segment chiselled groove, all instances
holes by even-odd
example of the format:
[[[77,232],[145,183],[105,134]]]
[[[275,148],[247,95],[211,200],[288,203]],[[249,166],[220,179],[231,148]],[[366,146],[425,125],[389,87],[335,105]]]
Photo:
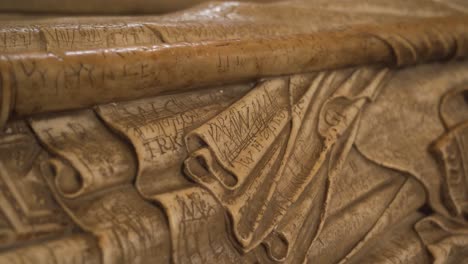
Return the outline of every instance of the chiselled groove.
[[[54,118],[43,120],[39,118],[31,120],[31,126],[38,136],[52,152],[56,153],[70,162],[77,170],[78,174],[60,165],[54,169],[59,172],[54,180],[58,191],[64,196],[71,198],[76,198],[85,194],[95,192],[100,189],[108,188],[112,186],[132,181],[135,177],[136,165],[132,154],[126,145],[122,142],[105,127],[99,120],[91,110],[71,114],[70,116],[58,115]]]
[[[371,101],[385,83],[388,69],[370,68],[363,67],[353,71],[345,70],[315,75],[311,80],[305,77],[305,94],[291,105],[288,99],[294,91],[291,83],[281,79],[274,79],[263,82],[237,102],[201,126],[188,133],[186,137],[187,147],[191,154],[185,162],[185,170],[189,177],[200,183],[217,197],[227,209],[230,216],[233,220],[233,234],[247,253],[269,235],[288,212],[294,212],[296,203],[301,203],[298,199],[326,162],[330,162],[329,166],[330,174],[339,169],[347,155],[352,144],[358,123],[355,121],[361,109],[367,100]],[[236,114],[245,115],[244,120],[247,125],[260,117],[261,123],[247,128],[245,132],[236,130],[236,123],[243,121],[232,119]],[[254,195],[263,201],[262,205],[247,204],[238,209],[240,201],[251,199]],[[233,186],[219,181],[227,173],[233,173],[237,180]],[[269,155],[278,151],[278,146],[287,149],[272,161]],[[263,194],[258,192],[258,181],[268,186]],[[206,161],[207,170],[201,171],[200,157]],[[279,168],[273,165],[263,166],[272,162],[278,164]],[[325,184],[320,192],[326,192],[327,188]],[[290,228],[289,223],[285,223],[286,229]],[[247,195],[239,191],[246,189]],[[326,177],[321,177],[321,181],[326,181]],[[236,154],[233,158],[227,154]],[[302,162],[305,157],[309,162]],[[295,239],[293,234],[290,242]],[[285,108],[294,110],[284,111]],[[255,172],[260,168],[261,173]],[[272,97],[276,99],[273,104]],[[304,88],[294,87],[299,90]]]
[[[182,161],[187,156],[183,137],[187,131],[196,127],[212,117],[250,89],[250,84],[229,87],[215,88],[202,91],[177,94],[144,99],[131,102],[104,105],[97,108],[98,115],[109,125],[129,139],[136,151],[139,167],[137,175],[136,184],[143,196],[151,197],[160,191],[176,190],[188,184],[180,169]]]
[[[467,164],[468,124],[467,84],[468,59],[468,16],[430,0],[383,2],[327,0],[300,0],[267,4],[211,3],[166,16],[124,17],[37,18],[21,22],[10,21],[0,14],[0,68],[0,127],[0,170],[0,263],[181,264],[219,263],[224,264],[372,263],[376,260],[427,263],[431,256],[440,263],[462,262],[468,254],[468,168]]]
[[[143,24],[141,25],[147,28],[151,31],[152,31],[155,36],[164,44],[168,43],[168,42],[165,37],[163,33],[159,30],[156,28],[149,26],[145,24]]]
[[[0,127],[4,126],[8,120],[13,107],[15,100],[14,95],[15,89],[12,84],[10,79],[9,72],[3,70],[1,66],[0,67],[0,122]]]
[[[348,206],[351,206],[356,205],[361,200],[368,199],[370,195],[372,197],[372,193],[375,194],[392,185],[390,182],[384,182],[368,193],[369,195],[364,195],[358,198],[356,201],[358,201],[357,203],[353,201],[354,202]],[[394,190],[393,196],[389,201],[385,207],[389,207],[393,203],[400,192],[405,185],[409,179],[405,179],[396,190]],[[377,225],[380,219],[386,212],[385,210],[378,215],[377,219],[370,229],[362,240],[356,242],[355,247],[358,245],[367,238],[367,235],[373,231],[373,230]],[[331,217],[332,219],[337,217],[339,213],[341,213],[347,209],[343,208]],[[346,257],[342,260],[345,260],[351,252],[347,252]]]
[[[0,146],[0,186],[1,192],[0,213],[2,216],[2,221],[8,221],[9,225],[3,224],[0,248],[7,246],[12,246],[21,241],[36,237],[40,238],[46,236],[51,237],[65,232],[68,227],[71,227],[70,222],[62,212],[57,212],[58,207],[50,196],[43,192],[48,190],[37,171],[39,163],[38,161],[44,158],[45,154],[34,139],[32,134],[23,122],[16,122],[8,126],[8,132],[2,135]]]
[[[407,177],[410,175],[405,175],[406,178],[396,191],[393,197],[390,201],[387,206],[390,210],[383,211],[379,216],[375,223],[363,238],[355,244],[355,246],[352,251],[348,252],[344,258],[340,262],[340,264],[344,263],[354,255],[360,249],[366,244],[364,243],[371,241],[372,238],[376,238],[377,236],[385,231],[385,226],[389,224],[395,224],[397,216],[402,219],[408,215],[402,212],[395,212],[402,203],[415,208],[412,209],[418,209],[424,202],[423,198],[417,200],[416,202],[412,201],[407,201],[408,197],[408,193],[416,191],[423,192],[422,188],[411,178]]]
[[[358,26],[342,32],[329,32],[266,38],[254,40],[240,40],[205,42],[186,44],[174,44],[167,46],[153,46],[134,48],[119,48],[73,52],[64,52],[60,59],[40,52],[25,54],[5,54],[0,61],[3,71],[12,71],[17,82],[17,94],[13,111],[20,115],[77,108],[106,102],[133,99],[144,96],[155,95],[164,92],[198,87],[221,82],[228,83],[277,74],[288,74],[356,65],[383,63],[392,63],[395,59],[388,47],[386,31],[403,36],[414,38],[414,33],[423,38],[427,33],[419,33],[420,23],[424,22],[428,30],[433,26],[442,29],[456,29],[448,37],[462,41],[467,38],[468,33],[464,31],[465,17],[447,17],[445,18],[421,19],[394,25],[390,24],[379,27]],[[450,50],[439,50],[428,53],[418,53],[418,57],[410,59],[406,58],[395,62],[399,65],[430,61],[436,59],[445,59],[454,52]],[[27,78],[21,67],[24,63],[36,63],[38,70],[47,67],[47,72],[42,75],[38,72],[31,73]],[[226,63],[236,58],[241,58],[239,64],[222,65],[221,71],[218,58],[226,58]],[[465,57],[465,47],[459,47],[455,58]],[[428,35],[435,41],[448,41],[445,34],[441,40],[434,39],[433,32]],[[96,93],[96,87],[109,93]],[[416,41],[413,48],[417,50],[421,48]],[[373,36],[379,36],[387,41],[379,41]],[[65,94],[74,100],[64,100]],[[182,57],[184,61],[174,60],[175,57]],[[124,83],[115,84],[117,78]],[[196,75],[197,83],[192,82]],[[263,52],[269,49],[273,52]]]
[[[455,87],[441,98],[440,102],[439,113],[440,118],[444,124],[445,128],[449,130],[458,125],[464,121],[468,119],[466,116],[466,112],[468,111],[468,88],[466,84],[462,84]],[[457,109],[457,111],[453,110]]]
[[[468,146],[468,122],[465,121],[451,129],[449,133],[438,140],[434,145],[434,152],[442,164],[442,169],[446,180],[444,186],[447,197],[446,198],[446,202],[452,214],[456,216],[460,216],[465,215],[468,210],[467,205],[468,197],[467,193],[468,187],[468,171],[467,164],[468,156],[466,153],[466,149]]]

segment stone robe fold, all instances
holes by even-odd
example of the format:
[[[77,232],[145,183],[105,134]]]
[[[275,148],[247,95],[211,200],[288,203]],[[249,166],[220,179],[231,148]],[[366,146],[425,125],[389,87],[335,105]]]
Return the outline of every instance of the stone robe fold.
[[[244,251],[249,251],[265,239],[281,221],[288,212],[294,215],[296,205],[301,211],[311,206],[311,201],[303,203],[298,199],[326,161],[329,176],[338,170],[354,139],[353,127],[357,128],[360,111],[365,104],[373,99],[388,76],[388,69],[364,68],[319,73],[309,76],[295,76],[288,79],[275,79],[263,81],[249,93],[215,117],[188,133],[186,137],[187,146],[190,156],[185,162],[185,170],[188,176],[198,182],[217,197],[227,210],[231,219],[235,236]],[[289,225],[301,225],[305,218],[298,217],[275,231],[267,244],[270,249],[274,247],[283,251],[282,256],[271,256],[279,261],[287,256],[289,246],[293,246],[296,234],[283,233],[281,229],[290,229]],[[317,196],[326,196],[326,185]],[[328,175],[321,180],[329,181]],[[314,216],[319,219],[321,211]],[[298,83],[297,78],[306,78]]]

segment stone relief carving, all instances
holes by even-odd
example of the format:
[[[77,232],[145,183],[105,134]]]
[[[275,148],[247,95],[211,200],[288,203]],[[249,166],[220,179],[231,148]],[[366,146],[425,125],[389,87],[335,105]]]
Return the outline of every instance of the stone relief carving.
[[[0,84],[0,263],[403,263],[465,263],[468,259],[468,32],[467,5],[458,1],[421,0],[408,2],[316,0],[263,3],[223,2],[206,3],[170,14],[154,16],[34,17],[23,15],[0,15]],[[118,1],[113,12],[126,7],[125,1]],[[11,10],[16,5],[0,4],[0,10]],[[179,9],[175,2],[169,9]]]

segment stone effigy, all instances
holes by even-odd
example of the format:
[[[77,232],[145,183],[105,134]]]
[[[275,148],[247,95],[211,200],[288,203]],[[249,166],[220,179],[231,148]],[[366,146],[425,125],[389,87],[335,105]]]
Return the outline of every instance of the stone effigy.
[[[216,2],[204,3],[178,12],[154,16],[59,16],[2,15],[0,31],[0,263],[390,263],[465,263],[468,257],[468,5],[456,0],[378,1],[302,1]],[[0,5],[0,10],[25,9],[21,2]],[[127,8],[127,1],[117,1],[110,13]],[[180,8],[176,2],[170,9]]]

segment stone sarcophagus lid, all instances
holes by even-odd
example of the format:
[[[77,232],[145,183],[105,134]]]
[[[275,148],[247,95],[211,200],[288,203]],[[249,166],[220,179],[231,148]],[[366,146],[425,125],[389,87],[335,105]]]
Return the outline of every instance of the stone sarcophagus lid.
[[[468,2],[453,0],[376,1],[358,0],[319,0],[230,2],[176,1],[93,1],[19,0],[0,2],[0,102],[0,263],[129,264],[164,263],[185,264],[294,263],[449,263],[468,263]]]

